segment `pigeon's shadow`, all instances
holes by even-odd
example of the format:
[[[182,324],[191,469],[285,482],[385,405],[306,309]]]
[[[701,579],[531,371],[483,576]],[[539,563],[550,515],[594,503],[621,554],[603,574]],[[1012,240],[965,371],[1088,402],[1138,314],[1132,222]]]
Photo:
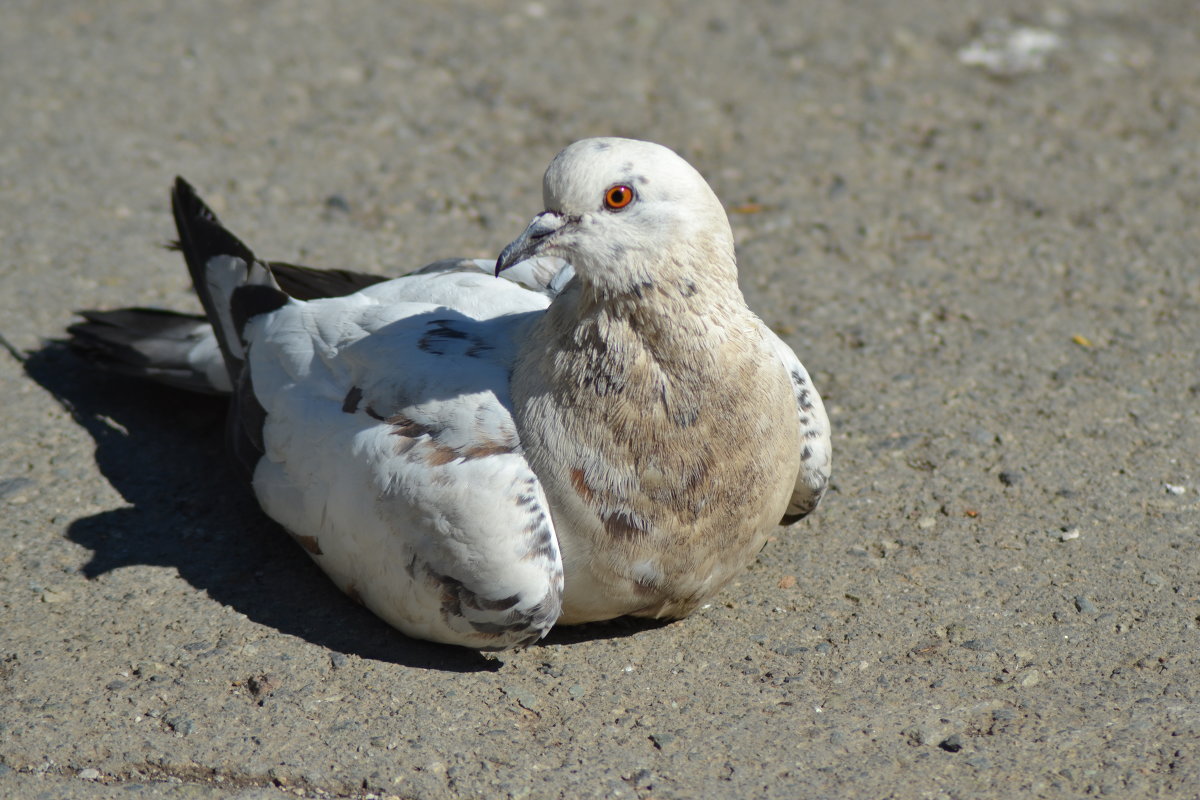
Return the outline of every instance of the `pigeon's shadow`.
[[[239,478],[224,445],[225,401],[98,372],[60,343],[51,343],[24,359],[26,374],[56,397],[96,442],[95,459],[101,473],[131,506],[78,519],[69,524],[67,537],[94,552],[83,572],[90,578],[136,563],[172,567],[191,585],[259,623],[335,651],[420,668],[467,672],[498,669],[502,663],[465,649],[408,639],[344,596],[260,509],[249,488]]]

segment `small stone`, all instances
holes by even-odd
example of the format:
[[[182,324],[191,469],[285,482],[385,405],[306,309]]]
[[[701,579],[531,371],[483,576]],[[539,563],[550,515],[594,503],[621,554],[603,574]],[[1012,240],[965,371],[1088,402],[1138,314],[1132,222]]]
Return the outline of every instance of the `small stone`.
[[[657,777],[650,770],[642,769],[632,775],[630,779],[635,786],[640,788],[651,787],[654,783]]]
[[[185,736],[191,734],[196,728],[194,721],[189,718],[181,716],[177,716],[166,719],[165,722],[177,733]]]
[[[950,753],[956,753],[962,750],[963,744],[961,735],[956,733],[949,736],[939,742],[938,747],[943,750]]]
[[[70,593],[53,587],[48,587],[43,590],[41,598],[42,602],[47,603],[58,603],[67,601],[71,597]]]
[[[330,658],[331,664],[334,669],[341,669],[349,664],[349,659],[344,653],[333,653]]]
[[[994,649],[994,641],[989,638],[984,638],[980,639],[972,639],[962,642],[961,646],[967,649],[975,651],[984,651]]]
[[[96,768],[86,768],[77,772],[77,777],[84,780],[94,781],[101,777],[101,773]]]
[[[576,698],[581,697],[585,694],[585,688],[578,684],[575,684],[568,687],[568,692],[571,696]]]
[[[1098,610],[1089,598],[1083,595],[1077,595],[1074,599],[1075,605],[1078,612],[1088,614],[1097,613]]]
[[[1147,572],[1143,576],[1143,582],[1148,585],[1156,587],[1161,586],[1165,583],[1165,578],[1159,574]]]
[[[325,205],[328,210],[344,213],[350,213],[351,209],[350,203],[343,195],[334,193],[328,196],[325,200]]]
[[[1177,496],[1184,494],[1188,489],[1184,486],[1165,483],[1164,486],[1167,493]]]
[[[1019,681],[1019,685],[1026,688],[1031,687],[1040,682],[1041,675],[1038,669],[1030,669],[1023,675]]]
[[[797,580],[795,575],[785,575],[778,581],[778,588],[783,589],[791,589],[797,584]]]
[[[1057,535],[1060,541],[1068,541],[1078,539],[1081,534],[1078,526],[1071,526],[1067,527],[1064,527]]]
[[[120,680],[114,680],[107,684],[105,688],[109,691],[116,691],[124,688],[128,685],[127,682]]]
[[[674,734],[668,733],[656,733],[650,735],[650,739],[659,750],[663,750],[669,745],[673,743],[677,738]]]
[[[0,479],[0,499],[6,498],[13,495],[17,495],[21,490],[34,486],[34,480],[23,477],[14,477],[16,478]],[[18,499],[14,497],[14,500]]]
[[[519,705],[530,711],[535,710],[539,704],[538,698],[530,692],[519,687],[508,686],[501,690]]]
[[[936,519],[931,516],[923,516],[917,522],[918,529],[926,530],[933,529],[936,525]]]
[[[1023,477],[1020,473],[1013,471],[1001,471],[998,476],[1001,483],[1006,486],[1016,486],[1021,482]]]
[[[1013,720],[1016,716],[1014,709],[1007,707],[1002,707],[992,711],[992,720],[999,722],[1004,722]]]
[[[259,697],[263,695],[268,694],[278,688],[278,684],[270,675],[262,674],[261,675],[253,676],[245,682],[252,695]]]
[[[774,653],[785,656],[793,656],[808,652],[809,648],[801,645],[780,645],[772,649]]]
[[[832,649],[831,645],[827,642],[821,642],[816,645],[814,649],[818,653],[823,655],[830,653]]]
[[[983,445],[990,445],[996,443],[998,439],[997,435],[987,429],[980,427],[974,427],[969,434],[971,439],[978,444]]]

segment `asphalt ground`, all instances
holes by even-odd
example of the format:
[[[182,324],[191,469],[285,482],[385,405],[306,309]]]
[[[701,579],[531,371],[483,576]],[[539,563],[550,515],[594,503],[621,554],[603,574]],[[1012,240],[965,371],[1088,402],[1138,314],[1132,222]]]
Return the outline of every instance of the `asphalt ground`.
[[[0,796],[20,798],[174,797],[827,798],[1194,797],[1200,794],[1200,429],[1200,17],[1192,0],[1020,2],[747,2],[415,3],[255,2],[99,4],[10,0],[0,10],[0,331],[14,352],[0,355]],[[221,404],[97,374],[55,343],[78,308],[148,305],[197,309],[180,258],[162,247],[173,235],[166,190],[182,173],[263,257],[395,274],[447,256],[493,257],[540,208],[540,174],[558,148],[587,135],[626,135],[670,145],[702,170],[728,207],[738,240],[742,283],[750,304],[800,353],[827,402],[834,428],[835,484],[815,516],[779,533],[750,570],[694,618],[662,626],[622,622],[556,631],[540,645],[495,657],[407,640],[341,595],[256,505],[223,456]]]

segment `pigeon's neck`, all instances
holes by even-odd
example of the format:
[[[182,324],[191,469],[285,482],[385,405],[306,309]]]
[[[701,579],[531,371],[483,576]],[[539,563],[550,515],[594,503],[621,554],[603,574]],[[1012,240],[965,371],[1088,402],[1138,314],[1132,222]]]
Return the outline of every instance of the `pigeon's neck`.
[[[731,329],[744,328],[753,318],[735,280],[710,282],[682,277],[639,282],[615,291],[610,287],[592,287],[578,279],[570,292],[549,308],[545,322],[555,341],[587,361],[594,357],[603,363],[624,356],[630,358],[649,357],[665,366],[708,352],[715,342],[723,340]],[[689,370],[702,369],[702,364],[685,364]]]
[[[620,292],[592,287],[578,277],[539,320],[540,332],[528,339],[532,351],[520,354],[517,380],[534,379],[554,388],[560,407],[602,413],[616,404],[625,406],[634,413],[668,410],[688,416],[702,397],[723,383],[740,361],[763,359],[757,329],[758,321],[746,305],[736,281],[700,281],[687,278],[647,281]]]

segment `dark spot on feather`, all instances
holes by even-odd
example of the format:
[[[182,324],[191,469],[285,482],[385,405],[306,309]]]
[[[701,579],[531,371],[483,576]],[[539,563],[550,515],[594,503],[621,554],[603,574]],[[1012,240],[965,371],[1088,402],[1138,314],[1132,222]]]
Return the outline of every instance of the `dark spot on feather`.
[[[806,429],[803,435],[805,439],[816,439],[821,438],[822,434],[821,430],[814,428]]]
[[[591,388],[596,395],[602,397],[620,393],[623,389],[623,385],[617,381],[609,374],[605,372],[600,371],[584,376],[582,382],[582,388]]]
[[[798,404],[800,409],[805,412],[811,411],[814,405],[811,399],[811,395],[809,389],[800,389],[796,395]]]
[[[696,423],[699,416],[699,409],[692,407],[687,408],[677,409],[672,415],[672,421],[679,427],[686,428]]]
[[[802,461],[806,461],[810,459],[813,455],[811,447],[807,445],[805,445],[802,451],[801,456]]]
[[[372,406],[367,406],[364,410],[367,415],[379,421],[385,421],[385,418],[371,407]]]
[[[446,355],[449,351],[448,343],[456,341],[468,341],[471,345],[464,353],[469,357],[479,357],[482,353],[492,350],[492,346],[478,336],[453,326],[452,320],[446,319],[433,320],[429,325],[427,332],[418,342],[418,348],[433,355]]]
[[[350,600],[361,606],[365,606],[365,602],[360,593],[357,587],[353,582],[345,588],[345,593]]]
[[[309,535],[303,535],[288,531],[294,540],[309,553],[313,555],[323,555],[317,537]]]
[[[244,340],[244,328],[250,318],[276,310],[288,302],[288,296],[280,290],[272,286],[257,284],[245,284],[234,289],[230,296],[230,310],[235,329],[239,337]]]
[[[441,575],[426,567],[427,574],[439,586],[441,593],[441,612],[448,621],[463,620],[478,633],[496,636],[524,631],[533,627],[541,629],[547,628],[557,616],[557,610],[551,612],[544,602],[526,611],[518,611],[515,607],[520,601],[519,594],[497,599],[485,598],[465,586],[462,581],[446,575]],[[480,620],[471,618],[471,610],[495,613],[509,611],[498,621]],[[557,607],[557,600],[552,594],[547,600],[555,599],[553,605]]]
[[[496,455],[510,454],[515,450],[514,446],[506,443],[498,442],[484,442],[461,451],[461,457],[465,460],[469,460]]]
[[[530,547],[522,557],[522,561],[540,558],[552,563],[557,562],[558,552],[554,536],[545,514],[539,511],[535,517],[526,527],[525,532],[531,539]]]
[[[646,536],[650,525],[632,512],[620,511],[609,515],[602,520],[607,532],[616,539],[629,540]]]
[[[426,463],[431,466],[439,466],[447,464],[459,457],[456,450],[433,443],[426,457]]]
[[[396,446],[396,454],[402,454],[412,449],[417,439],[424,436],[429,436],[425,462],[432,466],[444,465],[459,458],[469,460],[512,453],[516,447],[514,443],[494,441],[486,441],[461,449],[445,446],[436,439],[440,431],[434,427],[417,422],[403,415],[395,415],[385,420],[393,429],[390,433],[403,438]]]
[[[593,500],[594,494],[591,488],[586,482],[584,475],[584,471],[580,468],[571,469],[570,475],[572,484],[576,492],[586,503],[590,504]]]
[[[653,596],[661,593],[661,588],[658,581],[648,576],[643,575],[636,580],[634,584],[635,589],[640,595],[647,596]]]
[[[415,438],[423,435],[433,433],[433,428],[414,421],[403,415],[395,415],[384,420],[393,427],[392,434],[411,438]]]
[[[793,383],[797,386],[802,386],[806,385],[806,380],[802,373],[798,370],[791,370],[791,376]]]
[[[352,414],[356,412],[363,395],[361,388],[353,386],[346,396],[341,407],[343,412]]]

